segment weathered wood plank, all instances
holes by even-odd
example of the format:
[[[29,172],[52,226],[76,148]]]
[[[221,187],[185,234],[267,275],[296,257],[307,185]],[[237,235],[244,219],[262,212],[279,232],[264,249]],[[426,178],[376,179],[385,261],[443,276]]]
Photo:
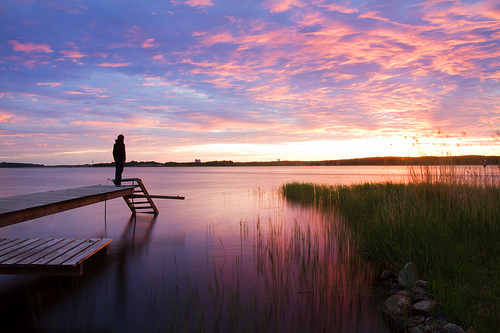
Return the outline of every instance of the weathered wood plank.
[[[19,242],[23,241],[18,238],[15,239],[8,239],[3,242],[0,246],[0,251],[1,251],[5,248],[12,246],[12,243]]]
[[[43,266],[47,264],[54,259],[70,250],[76,246],[88,240],[86,239],[72,239],[70,240],[72,241],[67,244],[45,256],[31,263],[31,266]]]
[[[59,256],[53,260],[48,263],[51,265],[61,265],[74,256],[88,248],[95,242],[100,239],[96,238],[90,238],[92,239],[88,239],[77,246]]]
[[[3,265],[9,265],[18,264],[18,262],[25,260],[29,261],[30,260],[34,261],[33,257],[40,258],[39,253],[45,249],[49,248],[55,244],[61,242],[64,238],[60,238],[56,239],[48,239],[44,242],[37,243],[37,245],[29,250],[19,254],[1,263]]]
[[[0,257],[0,263],[2,263],[14,257],[24,253],[39,245],[44,243],[48,241],[43,239],[37,238],[39,239],[30,239],[27,241],[23,243],[20,244],[23,246],[13,246],[17,248],[16,249],[12,251],[10,251]]]
[[[14,246],[18,248],[10,254],[19,251],[16,255],[5,261],[0,264],[0,274],[26,274],[49,275],[65,275],[78,276],[83,274],[83,265],[85,261],[95,254],[107,248],[114,239],[106,238],[76,239],[21,239],[22,242]]]
[[[16,265],[28,265],[33,263],[34,261],[43,259],[46,256],[58,250],[64,246],[74,241],[76,239],[60,239],[62,240],[58,242],[46,247],[38,252],[34,255],[27,257],[21,261],[17,262]]]
[[[62,263],[62,265],[67,266],[75,266],[82,263],[82,262],[86,260],[94,254],[98,252],[105,247],[109,245],[113,240],[114,239],[110,239],[104,238],[103,239],[99,239],[91,244],[91,246],[84,250],[80,252],[71,258]]]
[[[8,254],[34,242],[40,239],[38,238],[34,239],[26,238],[19,238],[21,239],[16,239],[15,241],[5,245],[6,246],[2,248],[0,252],[0,258],[7,256]],[[0,261],[1,263],[1,258]]]
[[[129,186],[117,187],[113,185],[96,185],[71,189],[44,192],[21,195],[17,196],[0,198],[0,227],[9,225],[40,217],[80,207],[115,198],[133,194],[134,186]]]

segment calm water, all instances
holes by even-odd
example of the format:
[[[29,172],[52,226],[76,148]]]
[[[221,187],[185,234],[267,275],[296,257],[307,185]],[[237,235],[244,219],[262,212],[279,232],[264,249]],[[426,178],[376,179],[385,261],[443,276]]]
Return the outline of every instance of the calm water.
[[[385,332],[376,300],[370,287],[373,272],[348,246],[348,236],[337,217],[323,215],[315,210],[287,202],[280,196],[278,189],[281,184],[291,181],[337,184],[346,184],[370,181],[401,180],[407,170],[399,167],[328,167],[126,168],[123,176],[141,178],[151,194],[186,196],[186,200],[155,200],[160,213],[156,218],[147,214],[139,214],[134,218],[121,198],[1,228],[0,237],[114,237],[107,257],[92,261],[82,277],[49,277],[14,275],[0,275],[0,313],[2,325],[8,330],[51,332],[169,332],[173,331],[262,332],[270,331],[285,332]],[[107,168],[44,168],[40,169],[0,169],[0,197],[106,183],[114,174],[114,170]]]

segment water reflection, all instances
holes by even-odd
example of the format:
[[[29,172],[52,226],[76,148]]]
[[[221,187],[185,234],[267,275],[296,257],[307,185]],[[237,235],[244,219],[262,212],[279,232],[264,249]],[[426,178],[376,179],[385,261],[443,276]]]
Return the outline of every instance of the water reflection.
[[[311,332],[322,331],[345,332],[385,332],[371,288],[373,270],[350,246],[348,233],[338,216],[321,213],[314,209],[287,202],[273,186],[282,184],[284,173],[278,173],[279,177],[262,169],[205,170],[189,170],[184,176],[180,170],[134,170],[134,176],[141,177],[151,193],[186,196],[186,202],[162,201],[157,202],[160,213],[157,217],[146,214],[131,215],[124,202],[119,199],[108,202],[106,207],[92,206],[0,229],[0,236],[13,237],[20,234],[33,237],[41,233],[53,237],[113,237],[109,255],[91,261],[82,277],[74,278],[15,276],[0,276],[0,316],[5,327],[40,332],[111,332],[161,331],[202,332],[220,331],[225,332]],[[258,188],[258,184],[268,184],[263,188]]]
[[[346,332],[384,332],[386,327],[381,322],[370,286],[373,278],[370,265],[352,251],[349,245],[349,237],[341,220],[333,215],[324,215],[312,210],[284,203],[290,209],[295,211],[293,222],[288,218],[285,209],[281,208],[275,212],[274,217],[264,221],[257,217],[253,231],[244,223],[240,223],[240,253],[229,257],[221,239],[223,255],[215,256],[212,261],[213,275],[209,289],[214,311],[208,317],[216,318],[211,324],[216,330],[227,331],[245,331],[314,332],[323,331]],[[245,246],[248,238],[252,238],[253,245],[249,248]]]

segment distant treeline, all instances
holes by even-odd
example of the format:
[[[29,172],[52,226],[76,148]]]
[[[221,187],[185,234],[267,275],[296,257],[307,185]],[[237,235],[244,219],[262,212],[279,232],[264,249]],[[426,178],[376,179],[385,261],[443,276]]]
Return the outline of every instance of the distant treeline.
[[[492,156],[469,155],[467,156],[453,156],[439,157],[435,156],[419,157],[378,157],[338,160],[312,161],[288,161],[248,162],[234,162],[230,160],[201,162],[171,162],[161,163],[152,161],[140,162],[135,161],[127,162],[125,166],[134,167],[180,167],[227,166],[311,166],[334,165],[351,166],[360,165],[435,165],[500,165],[500,156]],[[115,163],[101,163],[92,165],[94,167],[112,167]]]
[[[500,165],[500,156],[468,155],[466,156],[451,156],[441,157],[435,156],[413,157],[377,157],[337,160],[313,161],[279,161],[257,162],[234,162],[230,160],[201,162],[202,161],[190,162],[169,162],[163,163],[152,161],[131,161],[126,163],[126,167],[193,167],[216,166],[311,166],[334,165],[348,166],[377,165],[477,165]],[[42,164],[18,163],[0,162],[0,168],[42,167],[45,166]],[[46,166],[44,167],[114,167],[114,162],[102,163],[79,165],[68,165]]]
[[[44,167],[44,165],[42,164],[23,163],[6,162],[0,162],[0,168],[29,168],[40,167]]]

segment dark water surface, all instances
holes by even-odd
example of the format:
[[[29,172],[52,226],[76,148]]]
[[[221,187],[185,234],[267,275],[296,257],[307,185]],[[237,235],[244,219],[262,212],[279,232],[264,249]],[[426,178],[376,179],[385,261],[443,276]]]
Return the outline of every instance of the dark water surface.
[[[227,167],[173,168],[125,168],[124,178],[141,178],[151,194],[186,196],[185,200],[154,200],[160,212],[157,217],[146,214],[132,215],[122,198],[0,228],[0,237],[104,237],[113,238],[107,257],[101,256],[91,260],[82,277],[49,277],[18,275],[0,275],[0,314],[3,331],[80,332],[386,332],[376,300],[370,287],[374,271],[349,248],[348,235],[338,217],[323,215],[315,210],[287,202],[278,191],[279,185],[291,181],[337,184],[347,184],[369,181],[401,180],[406,170],[399,167]],[[44,168],[40,169],[0,169],[0,197],[107,183],[115,171],[109,168]]]

